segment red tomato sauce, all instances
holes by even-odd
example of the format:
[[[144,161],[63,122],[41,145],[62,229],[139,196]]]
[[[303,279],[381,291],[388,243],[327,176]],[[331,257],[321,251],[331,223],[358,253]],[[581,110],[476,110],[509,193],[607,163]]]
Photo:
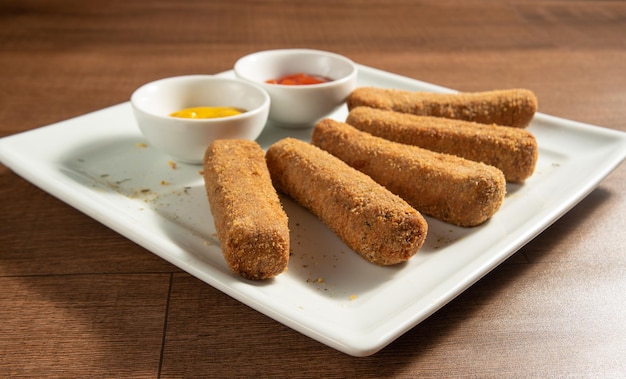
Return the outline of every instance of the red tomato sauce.
[[[297,74],[292,74],[281,77],[280,78],[267,80],[266,83],[272,84],[291,85],[306,85],[326,83],[332,80],[321,76],[316,76],[303,73],[295,73]]]

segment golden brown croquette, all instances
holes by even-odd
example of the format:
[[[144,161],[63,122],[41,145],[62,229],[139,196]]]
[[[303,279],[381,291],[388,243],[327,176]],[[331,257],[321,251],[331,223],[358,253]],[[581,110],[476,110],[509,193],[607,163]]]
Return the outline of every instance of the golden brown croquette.
[[[417,252],[424,242],[427,232],[427,223],[421,214],[399,197],[393,194],[366,175],[352,168],[334,156],[306,142],[291,138],[285,138],[270,146],[266,153],[267,164],[275,187],[312,212],[352,249],[370,262],[380,265],[392,265],[408,260]]]
[[[323,119],[315,126],[311,143],[336,156],[351,166],[361,171],[391,191],[404,199],[420,212],[446,222],[465,227],[479,225],[491,217],[501,207],[506,191],[506,183],[503,173],[495,167],[451,155],[434,152],[414,146],[393,142],[358,130],[348,124],[329,119]]]
[[[288,266],[290,242],[287,216],[282,207],[277,193],[272,184],[265,160],[264,152],[256,142],[245,140],[216,140],[208,146],[204,157],[203,172],[208,199],[224,257],[230,269],[243,277],[250,279],[267,279],[282,273]]]
[[[536,140],[532,133],[525,129],[482,124],[466,121],[427,116],[422,116],[364,107],[355,107],[350,112],[345,122],[358,129],[388,140],[421,147],[433,151],[455,155],[471,160],[485,163],[500,169],[504,174],[507,181],[515,183],[521,183],[533,174],[538,157],[538,148]]]
[[[352,109],[358,106],[363,106],[419,115],[441,117],[471,121],[487,124],[495,124],[503,126],[525,127],[529,124],[537,110],[537,98],[532,91],[525,89],[514,89],[448,94],[440,93],[418,92],[394,89],[389,89],[370,87],[361,87],[354,90],[347,99],[348,108]]]

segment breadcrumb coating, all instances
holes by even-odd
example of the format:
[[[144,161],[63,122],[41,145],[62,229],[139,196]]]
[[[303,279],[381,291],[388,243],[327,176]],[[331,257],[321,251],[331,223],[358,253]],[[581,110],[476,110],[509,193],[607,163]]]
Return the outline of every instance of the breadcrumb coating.
[[[388,140],[421,147],[433,151],[455,155],[471,160],[485,163],[500,169],[508,182],[521,183],[533,174],[538,157],[538,144],[532,133],[524,129],[482,124],[473,122],[436,117],[415,115],[366,107],[356,107],[351,110],[345,122],[358,129]]]
[[[366,175],[352,168],[334,156],[306,142],[291,138],[285,138],[270,146],[266,153],[266,159],[275,187],[315,214],[352,249],[370,262],[379,265],[393,265],[410,259],[420,248],[425,241],[428,226],[422,215],[399,197],[393,194]]]
[[[449,223],[465,227],[476,226],[491,218],[501,206],[506,192],[506,183],[503,173],[495,167],[454,156],[394,142],[360,131],[348,124],[329,119],[322,119],[313,130],[312,143],[334,155],[351,166],[361,171],[391,191],[404,199],[420,212]]]
[[[208,199],[224,257],[230,269],[245,278],[258,280],[271,278],[286,270],[289,258],[290,241],[287,216],[282,207],[277,193],[272,184],[262,148],[255,141],[231,139],[233,140],[216,140],[208,146],[204,157],[203,172]]]
[[[419,115],[441,117],[471,121],[487,124],[516,127],[524,127],[528,126],[537,110],[538,106],[537,98],[533,92],[527,89],[512,89],[448,94],[440,93],[418,92],[394,89],[389,89],[370,87],[361,87],[354,90],[347,99],[348,110],[359,106],[363,106]]]

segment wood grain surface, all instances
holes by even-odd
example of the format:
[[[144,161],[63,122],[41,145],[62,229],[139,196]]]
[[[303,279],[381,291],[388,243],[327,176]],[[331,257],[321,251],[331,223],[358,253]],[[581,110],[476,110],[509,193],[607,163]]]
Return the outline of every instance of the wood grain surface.
[[[20,178],[7,167],[0,167],[0,378],[32,377],[96,378],[265,377],[395,377],[600,377],[626,377],[626,166],[620,166],[572,210],[459,297],[375,355],[364,358],[351,357],[320,344],[235,301]],[[254,51],[273,48],[306,47],[339,52],[362,64],[463,91],[526,87],[538,94],[540,112],[626,132],[626,1],[500,1],[318,0],[314,2],[285,1],[147,1],[3,0],[0,4],[0,138],[125,102],[137,86],[158,78],[191,73],[215,73],[230,69],[238,57]]]

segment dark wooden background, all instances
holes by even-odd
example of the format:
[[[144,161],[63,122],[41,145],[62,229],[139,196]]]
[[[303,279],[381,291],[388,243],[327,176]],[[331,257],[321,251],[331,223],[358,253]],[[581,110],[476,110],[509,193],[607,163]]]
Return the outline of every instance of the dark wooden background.
[[[0,377],[356,377],[618,377],[626,375],[626,220],[626,168],[623,164],[559,221],[452,302],[374,356],[356,359],[328,348],[244,306],[21,179],[6,167],[0,164]],[[306,47],[335,51],[363,64],[464,91],[514,87],[528,87],[538,95],[541,112],[626,132],[626,1],[467,1],[455,0],[433,1],[384,0],[370,1],[149,1],[3,0],[0,4],[0,138],[127,101],[135,87],[157,78],[190,73],[215,73],[230,69],[237,58],[253,51],[273,48]]]

